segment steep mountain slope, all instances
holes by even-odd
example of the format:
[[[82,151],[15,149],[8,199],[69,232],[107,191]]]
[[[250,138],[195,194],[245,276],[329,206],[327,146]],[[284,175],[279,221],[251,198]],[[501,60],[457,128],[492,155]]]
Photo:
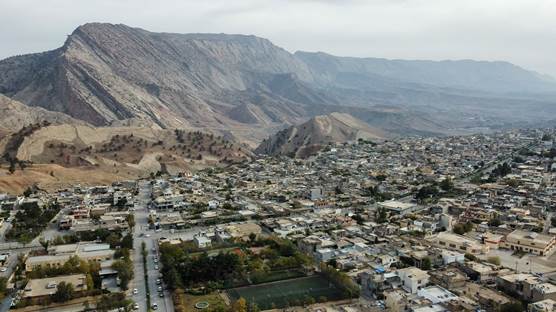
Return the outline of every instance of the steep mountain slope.
[[[334,113],[327,115],[317,116],[302,124],[289,127],[264,140],[255,151],[257,153],[271,155],[284,155],[298,157],[306,157],[316,152],[328,143],[339,143],[358,140],[358,139],[379,140],[383,139],[386,135],[381,131],[370,127],[365,123],[348,114],[342,113]]]
[[[272,90],[272,84],[279,85],[281,80],[295,79],[301,82],[310,82],[312,78],[306,66],[286,51],[273,45],[267,40],[251,36],[236,35],[186,34],[153,33],[123,25],[97,24],[86,24],[76,29],[68,38],[63,47],[49,52],[11,58],[0,62],[0,91],[27,104],[63,112],[96,125],[108,125],[114,121],[131,118],[150,120],[162,128],[175,127],[229,129],[242,123],[233,119],[236,103],[246,99],[240,95],[247,90]],[[264,124],[270,121],[280,123],[292,118],[289,112],[272,116],[260,116],[256,121]],[[267,105],[281,112],[279,96],[273,96]],[[275,81],[274,75],[289,74]]]
[[[63,113],[96,126],[142,126],[160,129],[174,128],[200,130],[240,140],[254,146],[277,129],[303,122],[314,116],[336,112],[349,113],[377,128],[400,134],[445,134],[478,127],[498,127],[547,120],[556,114],[556,84],[554,80],[503,62],[450,61],[442,62],[346,58],[320,53],[299,52],[292,54],[264,39],[253,36],[217,34],[187,34],[155,33],[122,25],[91,23],[78,27],[59,49],[47,52],[13,57],[0,61],[0,92],[27,105]]]
[[[53,112],[40,108],[30,107],[0,94],[0,129],[2,129],[6,132],[16,131],[25,126],[46,121],[47,122],[53,124],[60,124],[64,123],[75,124],[85,124],[85,122],[75,119],[63,113]]]

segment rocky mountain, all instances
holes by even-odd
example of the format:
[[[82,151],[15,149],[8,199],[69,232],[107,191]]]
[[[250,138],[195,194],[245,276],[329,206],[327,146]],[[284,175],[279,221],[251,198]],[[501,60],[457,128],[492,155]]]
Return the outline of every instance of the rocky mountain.
[[[556,114],[556,84],[554,80],[504,62],[447,61],[443,62],[390,60],[365,58],[344,58],[321,53],[299,52],[292,54],[265,39],[244,35],[155,33],[122,25],[92,23],[80,26],[69,36],[63,46],[53,51],[13,57],[0,61],[0,92],[24,104],[66,114],[96,126],[141,126],[162,129],[176,128],[206,131],[255,146],[270,134],[318,115],[340,112],[350,114],[374,127],[399,135],[459,133],[478,128],[493,128],[544,120]]]
[[[429,88],[434,87],[458,90],[472,90],[495,94],[512,93],[531,93],[556,92],[556,80],[548,76],[544,76],[535,72],[526,70],[510,63],[499,61],[489,62],[485,61],[463,60],[454,61],[450,60],[442,61],[412,60],[393,60],[378,58],[368,58],[340,57],[321,52],[314,53],[299,51],[294,54],[310,68],[313,80],[322,85],[328,85],[351,87],[358,85],[373,85],[382,89],[395,86],[410,88]]]
[[[0,94],[0,127],[5,133],[17,131],[23,127],[29,125],[43,122],[47,122],[53,124],[85,124],[85,122],[75,119],[63,113],[49,111],[45,109],[37,107],[30,107]]]
[[[245,121],[243,116],[236,114],[244,107],[258,107],[258,114],[251,114],[250,123],[265,125],[297,121],[306,115],[303,105],[292,105],[288,97],[297,95],[286,91],[289,84],[310,82],[312,78],[305,64],[286,51],[273,45],[270,41],[252,36],[214,34],[183,34],[153,33],[140,29],[119,25],[93,23],[78,27],[68,38],[63,47],[50,52],[13,57],[0,62],[0,93],[6,94],[31,106],[40,106],[49,110],[63,112],[97,126],[109,125],[115,121],[133,118],[151,121],[155,125],[162,128],[199,128],[221,130],[240,128]],[[315,91],[308,89],[296,97],[312,98]],[[285,93],[283,100],[280,92]]]
[[[370,140],[382,140],[387,135],[380,130],[371,128],[364,122],[344,113],[333,113],[328,115],[317,116],[304,123],[287,128],[264,140],[257,148],[255,152],[260,154],[275,155],[283,155],[297,157],[305,157],[313,154],[329,143],[339,143],[351,141],[355,141],[359,139]]]

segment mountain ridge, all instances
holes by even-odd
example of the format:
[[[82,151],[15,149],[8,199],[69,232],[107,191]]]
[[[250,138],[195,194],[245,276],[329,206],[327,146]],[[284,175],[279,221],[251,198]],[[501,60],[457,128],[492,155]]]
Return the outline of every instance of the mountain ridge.
[[[344,113],[333,112],[332,114],[316,116],[301,124],[295,125],[278,132],[266,139],[255,149],[255,153],[275,156],[279,155],[286,156],[299,157],[303,158],[312,155],[330,143],[342,143],[361,139],[368,140],[381,140],[385,139],[387,135],[380,130],[371,128],[364,122],[348,114]]]
[[[545,90],[553,85],[528,71],[512,65],[494,63],[471,61],[415,61],[338,57],[329,54],[298,51],[293,54],[273,44],[270,40],[251,35],[157,33],[120,24],[89,23],[77,27],[60,48],[47,52],[13,57],[0,61],[0,92],[27,105],[64,113],[97,126],[140,124],[155,128],[170,129],[174,128],[199,129],[235,137],[254,146],[277,129],[304,122],[314,116],[336,112],[352,114],[376,127],[401,135],[418,133],[447,134],[462,129],[488,126],[495,127],[546,119],[549,114],[556,114],[555,97],[549,94],[529,94],[525,91]],[[375,118],[376,113],[395,122],[388,124]],[[410,125],[417,117],[419,130]],[[410,121],[403,126],[404,118]],[[504,111],[499,110],[506,103]]]

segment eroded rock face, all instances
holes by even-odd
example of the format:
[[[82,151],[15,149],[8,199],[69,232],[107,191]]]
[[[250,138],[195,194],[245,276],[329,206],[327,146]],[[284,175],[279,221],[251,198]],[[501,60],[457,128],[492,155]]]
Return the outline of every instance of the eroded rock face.
[[[479,127],[502,127],[507,124],[542,121],[555,114],[554,97],[549,95],[533,96],[533,92],[556,92],[555,81],[504,62],[448,61],[444,62],[391,60],[366,58],[344,58],[321,53],[299,52],[292,54],[262,38],[244,35],[155,33],[122,25],[91,23],[78,27],[58,50],[13,57],[0,61],[0,92],[27,105],[63,113],[96,126],[117,125],[145,125],[155,128],[188,128],[228,134],[254,146],[271,133],[286,126],[303,122],[314,116],[336,112],[348,113],[377,128],[398,134],[452,134],[459,129]]]
[[[27,104],[65,113],[96,125],[106,125],[115,120],[121,120],[134,117],[153,121],[162,127],[178,127],[186,125],[231,126],[238,122],[226,114],[243,100],[249,102],[251,98],[241,96],[246,90],[271,89],[272,75],[291,74],[290,79],[311,82],[311,76],[306,65],[284,50],[275,46],[268,40],[252,36],[207,34],[177,34],[155,33],[122,25],[100,24],[81,25],[68,38],[63,47],[50,52],[14,57],[0,62],[0,87],[2,92]],[[256,117],[255,123],[264,122],[269,118],[263,115]],[[289,113],[281,113],[280,119],[288,118]],[[262,74],[266,75],[264,81],[258,78]],[[272,105],[278,105],[274,99]]]
[[[266,139],[259,145],[255,151],[256,153],[270,155],[281,155],[295,157],[306,157],[316,152],[329,143],[341,143],[360,139],[371,140],[382,140],[387,135],[380,130],[371,128],[365,123],[348,114],[342,113],[332,113],[328,115],[317,116],[304,123],[287,128]]]

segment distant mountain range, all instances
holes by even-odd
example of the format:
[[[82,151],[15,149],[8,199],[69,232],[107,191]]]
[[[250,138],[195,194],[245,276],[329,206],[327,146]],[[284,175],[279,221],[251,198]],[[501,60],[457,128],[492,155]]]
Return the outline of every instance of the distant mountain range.
[[[349,114],[390,135],[422,134],[426,135],[460,133],[483,127],[506,127],[553,119],[556,114],[556,82],[552,79],[505,62],[451,61],[412,61],[338,57],[323,53],[296,52],[292,54],[264,39],[253,36],[217,34],[187,34],[155,33],[122,25],[91,23],[78,27],[59,49],[42,53],[17,56],[0,61],[0,93],[27,105],[62,113],[96,126],[140,125],[155,128],[179,128],[208,131],[255,146],[271,134],[294,124],[302,123],[315,116],[337,112]]]

